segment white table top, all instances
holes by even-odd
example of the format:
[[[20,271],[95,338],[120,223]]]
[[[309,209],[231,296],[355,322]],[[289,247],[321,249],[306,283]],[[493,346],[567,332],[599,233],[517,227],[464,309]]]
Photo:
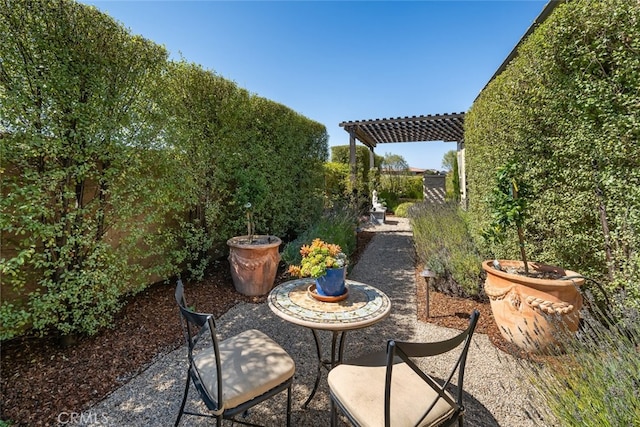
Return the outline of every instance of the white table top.
[[[271,310],[278,316],[289,322],[306,327],[319,330],[341,331],[362,328],[373,324],[383,319],[389,315],[391,304],[387,295],[373,286],[350,280],[346,280],[346,285],[348,292],[348,298],[338,302],[325,302],[317,300],[309,294],[308,287],[314,284],[314,279],[305,278],[289,281],[281,284],[273,289],[268,296],[268,304]]]

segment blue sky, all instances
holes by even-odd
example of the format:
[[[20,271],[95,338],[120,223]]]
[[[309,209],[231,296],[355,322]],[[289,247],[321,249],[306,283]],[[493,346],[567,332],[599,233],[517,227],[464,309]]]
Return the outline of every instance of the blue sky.
[[[338,125],[344,121],[461,112],[467,111],[480,91],[545,6],[546,0],[484,1],[265,1],[148,1],[81,1],[94,5],[119,21],[130,30],[166,47],[173,59],[183,58],[215,72],[253,93],[283,104],[303,115],[324,124],[329,134],[331,146],[349,144],[348,134]],[[411,167],[441,169],[442,154],[455,148],[455,143],[421,142],[417,143],[379,144],[375,151],[379,156],[389,153],[402,155]]]

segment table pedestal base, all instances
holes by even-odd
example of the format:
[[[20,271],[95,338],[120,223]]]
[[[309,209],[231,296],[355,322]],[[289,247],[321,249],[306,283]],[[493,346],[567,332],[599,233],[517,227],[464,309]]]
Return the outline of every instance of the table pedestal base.
[[[310,395],[302,406],[305,410],[317,392],[322,374],[322,368],[324,367],[328,371],[342,362],[342,358],[343,354],[346,331],[332,331],[331,356],[330,360],[323,359],[323,357],[320,340],[317,332],[315,329],[311,329],[315,344],[318,363],[316,378],[313,389]]]
[[[342,362],[343,353],[347,330],[356,330],[370,326],[387,317],[390,311],[391,303],[387,295],[372,286],[347,279],[345,283],[348,290],[348,297],[341,301],[333,302],[320,301],[309,295],[308,289],[312,283],[307,277],[286,282],[274,288],[270,293],[268,299],[269,308],[278,316],[289,322],[310,329],[313,335],[318,363],[315,382],[310,395],[303,405],[305,409],[315,395],[319,386],[323,367],[329,370]],[[331,352],[328,359],[324,359],[318,331],[327,331],[332,333]]]

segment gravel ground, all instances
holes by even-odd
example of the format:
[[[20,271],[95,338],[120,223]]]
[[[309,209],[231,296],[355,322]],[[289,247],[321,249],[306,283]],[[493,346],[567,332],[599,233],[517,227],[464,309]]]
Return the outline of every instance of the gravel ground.
[[[454,336],[457,331],[417,321],[415,296],[414,253],[411,229],[408,220],[394,217],[385,224],[373,226],[367,230],[377,233],[349,275],[350,279],[370,284],[386,292],[392,301],[391,316],[371,327],[348,332],[344,356],[346,360],[367,351],[384,348],[387,338],[420,341],[435,341]],[[469,352],[465,377],[466,425],[471,426],[530,426],[537,425],[527,416],[527,408],[531,407],[529,387],[526,382],[517,378],[521,362],[495,348],[485,334],[475,334]],[[168,426],[174,423],[182,396],[186,372],[186,346],[159,358],[145,371],[83,414],[92,426]],[[329,401],[325,373],[314,399],[306,409],[300,407],[312,390],[317,362],[311,333],[308,329],[288,323],[272,314],[266,303],[256,304],[240,303],[216,320],[221,338],[252,328],[263,331],[284,347],[296,362],[296,373],[293,387],[292,426],[318,426],[329,425]],[[286,392],[266,402],[255,407],[246,421],[272,426],[285,425]],[[454,359],[444,356],[430,359],[428,373],[440,378],[448,374]],[[211,425],[211,419],[184,415],[181,424],[190,426]],[[192,387],[187,408],[204,408],[198,401],[196,390]],[[325,349],[329,348],[330,333],[321,333]]]

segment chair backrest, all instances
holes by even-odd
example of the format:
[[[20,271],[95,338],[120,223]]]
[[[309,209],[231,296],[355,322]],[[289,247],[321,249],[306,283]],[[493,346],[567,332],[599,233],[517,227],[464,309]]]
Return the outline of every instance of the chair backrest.
[[[405,363],[430,386],[439,394],[430,405],[423,416],[423,420],[435,406],[439,399],[444,399],[454,410],[456,417],[464,411],[463,402],[463,389],[464,373],[469,346],[480,314],[477,309],[471,313],[468,328],[454,337],[444,341],[423,343],[389,340],[387,344],[387,365],[385,391],[385,425],[390,425],[390,405],[391,379],[394,365],[397,361],[398,356]],[[410,358],[418,358],[435,356],[457,349],[462,344],[458,358],[444,384],[440,385],[418,367]],[[445,389],[450,383],[457,371],[457,392],[456,401],[453,401],[449,395],[445,393]]]
[[[184,287],[182,282],[179,278],[175,292],[175,298],[181,314],[180,318],[188,348],[189,372],[196,388],[209,409],[216,411],[224,407],[224,402],[219,401],[212,396],[203,385],[201,374],[198,370],[194,360],[195,353],[201,340],[209,336],[211,340],[211,346],[214,353],[215,360],[216,374],[215,378],[222,378],[219,347],[213,314],[201,313],[188,309],[184,295]],[[222,382],[217,380],[217,396],[223,396],[222,389]]]

